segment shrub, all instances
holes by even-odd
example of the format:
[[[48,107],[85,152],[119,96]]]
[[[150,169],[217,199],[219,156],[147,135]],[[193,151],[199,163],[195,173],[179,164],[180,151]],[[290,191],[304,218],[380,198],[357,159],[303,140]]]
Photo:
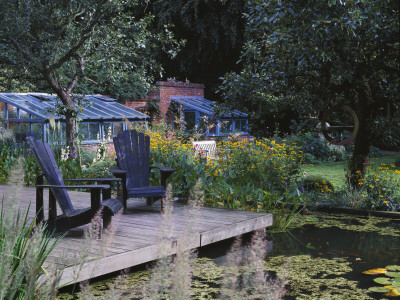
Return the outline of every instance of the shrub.
[[[13,143],[12,140],[1,140],[0,143],[0,183],[6,183],[8,179],[9,174],[12,167],[15,163],[18,156],[18,152]]]
[[[296,135],[290,135],[287,139],[293,143],[296,143],[298,147],[302,150],[304,156],[302,162],[306,164],[315,163],[331,162],[336,161],[341,161],[345,160],[349,158],[351,154],[344,146],[340,146],[332,145],[324,138],[316,133],[309,132],[305,133],[300,133]]]
[[[396,159],[395,163],[394,163],[398,170],[399,168],[400,170],[400,156]]]
[[[400,210],[400,195],[399,191],[400,183],[399,179],[394,177],[393,174],[381,172],[367,175],[367,176],[359,182],[361,187],[360,191],[360,195],[362,198],[362,205],[364,208],[371,209],[383,210],[398,211]]]
[[[91,178],[112,178],[113,176],[109,169],[117,167],[116,166],[116,161],[110,158],[107,158],[102,160],[97,161],[91,165],[84,171],[85,175],[84,177]]]
[[[334,190],[333,184],[328,180],[324,178],[316,176],[308,176],[303,179],[303,184],[304,190],[308,192],[312,191],[321,192],[319,193],[329,192],[333,192]]]

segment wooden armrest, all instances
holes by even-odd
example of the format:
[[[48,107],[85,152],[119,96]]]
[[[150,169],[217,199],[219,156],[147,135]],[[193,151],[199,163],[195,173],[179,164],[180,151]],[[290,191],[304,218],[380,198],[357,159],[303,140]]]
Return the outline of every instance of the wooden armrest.
[[[116,169],[109,169],[110,172],[114,174],[126,174],[127,172],[126,170]]]
[[[66,185],[36,185],[36,188],[53,188],[57,189],[66,188],[74,188],[91,189],[109,189],[110,187],[110,185]]]
[[[172,168],[166,167],[154,166],[150,166],[150,170],[151,169],[155,168],[160,170],[160,172],[171,172],[171,173],[176,171],[177,170]]]
[[[64,182],[73,181],[78,181],[76,182],[83,181],[93,182],[100,181],[102,182],[107,181],[116,181],[120,182],[121,180],[121,178],[83,178],[81,179],[65,179]]]

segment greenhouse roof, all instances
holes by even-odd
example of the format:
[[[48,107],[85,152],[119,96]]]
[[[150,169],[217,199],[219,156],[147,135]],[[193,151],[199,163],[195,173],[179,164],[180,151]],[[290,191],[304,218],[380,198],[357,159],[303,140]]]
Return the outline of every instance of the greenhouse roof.
[[[190,109],[194,110],[199,111],[208,115],[214,115],[214,111],[213,107],[215,102],[208,100],[203,97],[191,96],[172,96],[170,100],[183,106],[183,109]],[[247,118],[248,114],[235,110],[234,110],[227,114],[220,115],[220,117],[231,118]]]
[[[116,102],[116,100],[112,98],[100,95],[87,95],[83,97],[87,104],[83,109],[84,110],[77,115],[85,121],[115,121],[124,119],[133,120],[145,120],[149,118],[149,116]],[[58,98],[56,95],[40,93],[0,93],[0,101],[3,101],[20,109],[32,115],[32,117],[43,120],[48,120],[53,113]],[[66,118],[63,116],[54,115],[55,119],[61,119]]]

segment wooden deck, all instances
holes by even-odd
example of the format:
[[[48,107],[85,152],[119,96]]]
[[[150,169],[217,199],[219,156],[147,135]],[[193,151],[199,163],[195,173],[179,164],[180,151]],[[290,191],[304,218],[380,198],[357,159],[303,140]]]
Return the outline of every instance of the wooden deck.
[[[104,233],[102,240],[93,240],[85,239],[84,234],[89,225],[76,228],[68,233],[52,253],[47,262],[48,266],[55,263],[64,269],[60,284],[71,283],[85,280],[124,269],[147,262],[152,261],[164,256],[176,253],[180,249],[191,249],[199,247],[272,225],[272,214],[259,213],[226,209],[201,207],[197,210],[190,210],[187,206],[174,201],[172,213],[164,215],[160,214],[160,201],[148,207],[143,199],[130,199],[128,203],[128,209],[113,217],[111,230]],[[34,217],[35,209],[35,188],[0,185],[0,197],[4,195],[5,204],[17,201],[21,208],[25,208],[31,202],[30,216]],[[89,194],[82,192],[69,192],[75,208],[88,207],[90,201]],[[87,261],[81,266],[77,263],[83,259]]]

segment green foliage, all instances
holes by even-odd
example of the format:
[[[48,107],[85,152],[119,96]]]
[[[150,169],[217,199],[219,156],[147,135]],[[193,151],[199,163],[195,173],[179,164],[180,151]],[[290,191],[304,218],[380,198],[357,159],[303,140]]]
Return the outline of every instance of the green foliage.
[[[397,169],[399,169],[400,171],[400,155],[396,160],[394,164],[396,165]]]
[[[0,140],[0,183],[6,183],[8,179],[8,177],[12,167],[15,163],[18,156],[18,152],[12,140]]]
[[[278,144],[273,140],[262,140],[251,143],[245,140],[238,142],[225,142],[217,145],[218,159],[209,159],[199,156],[195,156],[191,144],[182,142],[175,134],[170,133],[165,137],[165,131],[154,130],[147,132],[151,138],[152,165],[170,166],[177,170],[169,181],[173,184],[174,195],[182,199],[187,199],[188,193],[200,178],[203,183],[205,198],[205,203],[209,206],[270,212],[275,214],[276,227],[284,228],[291,222],[300,202],[304,202],[304,197],[297,189],[297,181],[300,171],[300,157],[296,151],[296,147],[290,143],[284,142]],[[152,184],[158,184],[159,180],[157,171],[153,171]]]
[[[399,194],[400,181],[396,178],[395,178],[390,174],[385,174],[380,173],[376,174],[370,174],[360,181],[361,185],[360,191],[360,195],[363,200],[361,205],[365,208],[370,209],[383,210],[396,211],[400,211],[400,192]]]
[[[152,19],[152,15],[146,15],[141,18],[135,16],[136,1],[102,0],[67,1],[62,0],[46,1],[35,0],[26,2],[20,0],[0,1],[0,11],[7,12],[0,20],[0,78],[4,71],[9,78],[27,81],[39,91],[51,91],[59,96],[60,104],[55,111],[65,117],[67,144],[70,148],[70,158],[76,157],[76,119],[80,108],[74,101],[76,94],[98,93],[111,94],[120,98],[143,96],[150,89],[150,84],[162,71],[158,55],[162,52],[174,57],[180,45],[165,24],[162,32],[153,32],[149,29]]]
[[[33,156],[32,153],[29,152],[22,156],[23,161],[24,173],[24,183],[26,186],[30,186],[34,187],[36,185],[36,181],[37,175],[41,173],[40,167],[39,166],[36,160]]]
[[[355,187],[357,178],[356,171],[361,170],[361,176],[366,175],[362,163],[368,158],[370,146],[377,131],[377,121],[383,122],[380,128],[385,130],[385,124],[399,121],[399,63],[399,7],[397,1],[390,0],[342,1],[271,1],[253,0],[248,2],[248,12],[245,16],[247,22],[246,33],[246,42],[243,48],[240,61],[243,65],[241,72],[227,74],[224,78],[221,91],[230,106],[236,105],[238,109],[247,109],[258,123],[259,129],[263,131],[267,129],[263,123],[269,117],[279,114],[283,110],[294,111],[310,122],[316,122],[318,117],[335,106],[347,104],[357,113],[360,124],[351,161],[349,165],[349,181]]]
[[[312,191],[321,192],[319,193],[329,192],[333,192],[334,190],[333,184],[328,180],[328,179],[316,176],[308,176],[303,179],[303,184],[304,190],[308,192]]]
[[[85,173],[84,177],[91,178],[113,178],[113,174],[108,170],[116,167],[116,163],[114,159],[108,158],[105,159],[97,161],[89,166],[85,171]]]
[[[149,86],[153,76],[162,70],[155,54],[165,51],[173,55],[179,46],[166,26],[157,33],[150,32],[151,16],[147,15],[141,18],[135,18],[134,11],[138,2],[108,1],[97,1],[87,0],[78,2],[52,1],[32,1],[23,5],[19,0],[1,2],[0,9],[9,13],[0,21],[0,33],[1,61],[7,68],[7,75],[25,79],[34,84],[39,90],[47,85],[61,96],[55,88],[66,87],[67,94],[80,79],[80,92],[87,92],[91,91],[112,93],[118,96],[124,95],[134,96],[143,94]],[[43,80],[51,80],[44,85]],[[47,74],[41,73],[48,70]]]
[[[304,155],[302,161],[304,164],[342,161],[348,159],[351,155],[347,148],[343,146],[339,146],[331,145],[326,139],[315,133],[308,132],[304,133],[300,133],[286,137],[286,139],[294,143],[300,148]]]
[[[279,106],[289,106],[303,114],[317,116],[333,103],[349,103],[359,113],[357,91],[361,96],[367,88],[371,95],[360,103],[375,115],[381,111],[371,111],[389,103],[398,109],[396,103],[398,80],[394,75],[398,70],[398,55],[399,38],[397,34],[399,23],[399,8],[394,1],[348,1],[344,2],[332,1],[307,1],[303,2],[267,1],[248,1],[249,9],[245,16],[247,21],[246,34],[247,42],[243,48],[241,59],[243,66],[242,72],[228,74],[224,79],[222,90],[229,101],[234,101],[239,105],[257,105],[268,111],[277,110]],[[366,77],[365,69],[371,70]]]
[[[33,299],[40,298],[40,288],[45,282],[39,282],[39,278],[45,274],[45,270],[43,264],[60,239],[53,239],[49,233],[42,227],[35,228],[35,219],[31,220],[28,216],[29,207],[22,213],[18,210],[17,205],[11,205],[7,210],[3,205],[3,198],[0,216],[0,254],[1,259],[0,270],[1,283],[0,290],[0,299]],[[51,296],[55,297],[55,290],[50,291]],[[43,278],[47,281],[49,278]]]

